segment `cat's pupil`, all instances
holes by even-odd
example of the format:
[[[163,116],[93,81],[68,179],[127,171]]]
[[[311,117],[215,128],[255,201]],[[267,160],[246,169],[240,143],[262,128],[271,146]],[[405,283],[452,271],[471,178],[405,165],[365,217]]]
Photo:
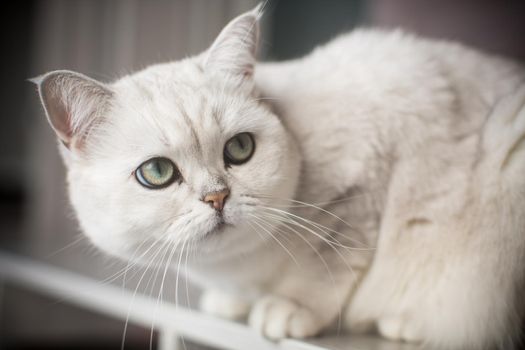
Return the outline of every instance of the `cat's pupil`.
[[[236,140],[240,148],[243,150],[245,149],[245,145],[242,140],[242,139],[239,138],[237,139]]]
[[[152,164],[155,173],[158,177],[162,177],[163,170],[161,165],[160,162],[156,161],[155,160]]]

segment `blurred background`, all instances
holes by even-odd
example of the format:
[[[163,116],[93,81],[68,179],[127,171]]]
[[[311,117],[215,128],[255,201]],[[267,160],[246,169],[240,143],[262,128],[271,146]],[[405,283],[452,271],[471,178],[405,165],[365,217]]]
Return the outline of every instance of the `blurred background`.
[[[203,51],[230,19],[256,5],[258,0],[142,0],[90,1],[86,0],[4,1],[0,23],[1,71],[0,158],[0,250],[15,252],[101,280],[126,266],[94,250],[79,232],[65,194],[64,169],[57,151],[54,135],[48,126],[34,87],[27,79],[54,69],[75,70],[106,82],[157,62],[174,60]],[[456,40],[481,49],[525,61],[525,1],[444,0],[440,1],[398,0],[275,0],[269,2],[264,19],[260,54],[262,60],[284,60],[305,54],[317,45],[357,26],[401,28],[429,37]],[[123,330],[123,323],[83,310],[72,307],[58,300],[48,299],[25,289],[9,285],[0,287],[0,348],[21,349],[119,349]],[[126,349],[148,349],[150,331],[131,325],[126,340]],[[156,295],[155,289],[142,287],[143,291]],[[127,287],[135,288],[132,278]],[[199,292],[191,291],[192,297]]]

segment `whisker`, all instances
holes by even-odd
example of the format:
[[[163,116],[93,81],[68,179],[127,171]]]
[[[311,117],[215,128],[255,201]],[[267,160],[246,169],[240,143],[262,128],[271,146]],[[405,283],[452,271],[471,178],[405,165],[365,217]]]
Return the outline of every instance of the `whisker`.
[[[186,250],[185,265],[185,270],[184,272],[186,277],[185,279],[186,297],[187,307],[191,309],[191,305],[189,296],[188,277],[187,279],[188,273],[188,257],[190,253],[193,248],[193,242],[191,241],[189,241],[189,249]]]
[[[293,208],[300,208],[315,207],[324,205],[328,205],[345,202],[346,201],[354,200],[354,199],[370,195],[369,193],[362,193],[333,200],[301,204],[286,204],[276,205],[272,204],[272,206],[280,207]],[[246,197],[261,199],[274,199],[284,201],[293,201],[290,199],[288,199],[263,195],[252,195],[244,194],[241,196]]]
[[[319,207],[319,205],[308,203],[301,201],[293,199],[289,199],[280,197],[275,197],[267,195],[261,194],[253,194],[255,195],[244,194],[243,197],[271,200],[276,200],[287,201],[293,203],[300,203],[295,205],[292,204],[288,205],[283,205],[280,207],[291,208],[298,208],[307,207],[315,209],[320,211],[334,218],[343,223],[353,231],[363,236],[367,236],[363,232],[358,229],[354,227],[349,223],[340,217],[324,208]],[[361,245],[365,248],[369,248],[368,245],[350,236],[341,233],[325,226],[324,229],[330,231],[335,234],[340,235],[353,242],[357,244]],[[278,210],[273,203],[266,203],[266,205],[270,205],[273,209]],[[313,221],[310,221],[310,224],[322,225]],[[255,206],[261,206],[260,204]],[[294,215],[290,213],[288,214]]]
[[[118,273],[115,278],[119,278],[118,277],[123,275],[122,288],[124,289],[126,285],[127,278],[127,274],[129,270],[137,265],[138,265],[140,260],[134,261],[133,260],[138,251],[142,248],[144,244],[148,241],[149,237],[148,237],[140,243],[136,248],[133,253],[130,259],[127,260],[126,266],[123,270],[122,269],[123,273]],[[147,252],[162,238],[160,237],[156,238],[147,250],[141,255],[143,255],[147,254]],[[137,271],[135,271],[131,277],[133,277],[136,275]],[[141,256],[140,256],[136,259],[140,259],[143,257]]]
[[[130,313],[139,287],[149,268],[154,261],[157,257],[160,252],[163,251],[164,245],[168,243],[170,241],[165,241],[158,249],[154,255],[150,260],[141,276],[133,293],[131,302],[129,307],[128,308],[127,316],[126,317],[125,324],[123,332],[121,346],[121,350],[124,350],[125,344],[125,338],[127,333],[127,329],[129,321]]]
[[[296,226],[299,226],[305,229],[310,230],[310,228],[301,224],[294,220],[295,216],[296,217],[317,229],[319,229],[329,237],[333,240],[330,240],[316,232],[315,231],[315,235],[319,238],[327,242],[339,247],[350,250],[361,250],[350,246],[345,245],[340,242],[332,236],[330,235],[324,230],[308,220],[294,215],[288,215],[287,211],[278,212],[278,214],[274,214],[266,211],[266,215],[272,216],[279,219],[284,220],[288,220],[293,221]],[[283,215],[277,215],[281,213]]]
[[[142,241],[139,245],[135,250],[133,254],[125,267],[114,273],[110,276],[99,282],[102,285],[110,283],[114,281],[118,278],[124,275],[125,276],[128,271],[132,268],[138,265],[140,262],[139,260],[135,261],[131,260],[135,258],[134,256],[138,251],[149,239],[149,237]],[[155,239],[152,243],[150,247],[137,258],[138,259],[145,257],[150,250],[154,248],[156,244],[160,242],[163,237],[162,236]],[[137,272],[136,272],[131,276],[134,277]],[[130,261],[134,263],[129,264]]]
[[[83,235],[80,235],[78,238],[62,247],[56,250],[45,256],[46,259],[53,257],[62,252],[70,248],[87,239],[87,237]]]
[[[178,295],[179,275],[181,262],[182,260],[182,255],[184,251],[185,246],[188,241],[186,239],[183,243],[180,254],[178,258],[175,286],[175,306],[176,310],[179,306],[178,297]],[[183,347],[186,350],[186,345],[184,339],[185,338],[181,338]]]
[[[140,259],[146,256],[153,247],[164,238],[164,235],[161,235],[154,239],[154,240],[149,248],[140,255],[141,256],[136,257],[136,254],[143,245],[149,241],[150,237],[146,237],[135,249],[131,257],[128,261],[125,267],[114,273],[110,276],[99,282],[101,285],[105,284],[110,283],[117,279],[123,275],[123,284],[124,286],[127,277],[126,275],[128,271],[140,263]],[[175,216],[169,218],[166,222],[185,215],[191,212],[191,210],[185,212]],[[134,277],[138,272],[137,270],[131,277]],[[132,260],[137,259],[136,262]],[[169,226],[167,230],[165,231],[169,230]],[[130,266],[130,261],[132,263]]]
[[[158,309],[159,305],[163,302],[163,294],[164,286],[168,269],[169,269],[171,261],[176,251],[178,244],[179,240],[178,240],[167,246],[169,247],[165,250],[170,250],[169,256],[165,264],[164,272],[162,278],[160,286],[154,313],[157,314]],[[154,322],[152,321],[150,336],[150,350],[152,349],[153,344],[153,340]]]
[[[346,225],[353,230],[354,228],[352,225],[340,217],[333,213],[317,205],[312,204],[297,200],[292,199],[288,199],[275,197],[275,199],[282,200],[286,200],[294,203],[298,203],[307,207],[310,207],[316,209],[333,217]],[[267,198],[271,198],[273,197],[267,196]]]
[[[150,276],[146,285],[146,291],[149,287],[149,297],[153,297],[157,280],[158,277],[163,265],[163,261],[165,261],[166,256],[169,252],[172,245],[172,242],[168,240],[166,244],[162,248],[163,253],[160,255],[160,259],[154,268],[154,273],[150,275]],[[152,317],[152,321],[150,329],[150,346],[149,350],[152,350],[152,338],[155,320],[155,317]],[[159,299],[157,299],[156,307],[154,308],[153,313],[156,314],[158,305]],[[159,287],[159,295],[161,291]]]
[[[270,231],[256,221],[258,221],[262,220],[260,218],[252,214],[248,214],[257,220],[253,221],[253,223],[255,223],[257,225],[266,232],[274,239],[274,241],[278,243],[287,253],[298,267],[300,267],[300,266],[296,259],[293,255]]]
[[[344,249],[348,251],[348,248],[344,246],[339,246],[328,240],[324,237],[318,233],[307,227],[297,222],[291,218],[283,218],[275,215],[275,219],[279,220],[280,219],[288,219],[284,222],[287,222],[291,224],[302,228],[313,234],[313,235],[317,237],[330,246],[334,251],[341,259],[348,268],[353,274],[353,270],[346,260],[342,255],[340,251],[335,248],[334,245]]]
[[[278,237],[281,237],[286,240],[287,243],[291,244],[293,243],[290,239],[283,231],[279,229],[279,225],[273,225],[265,220],[267,218],[264,214],[263,212],[259,213],[264,215],[260,215],[262,216],[257,215],[258,219],[261,224],[266,225],[267,228],[274,233],[280,233],[282,234]]]
[[[178,294],[179,278],[180,266],[182,259],[182,254],[184,251],[185,246],[187,242],[185,241],[182,246],[181,251],[181,252],[178,257],[177,270],[176,274],[175,293],[175,304],[177,308],[178,302]]]
[[[333,233],[337,235],[341,236],[347,240],[360,245],[363,245],[367,248],[362,248],[346,246],[343,245],[344,248],[348,248],[354,250],[361,250],[366,251],[371,250],[375,250],[375,248],[366,247],[366,244],[354,238],[332,229],[328,227],[313,221],[292,213],[279,209],[271,207],[259,206],[264,209],[265,209],[284,214],[284,215],[293,217],[317,228],[321,230],[335,240],[333,236],[328,234],[326,231]]]
[[[286,227],[288,229],[305,242],[312,250],[321,261],[330,279],[334,293],[340,304],[342,304],[342,299],[340,294],[337,290],[336,286],[335,279],[326,261],[319,252],[317,248],[314,247],[310,241],[309,241],[300,233],[295,229],[287,224],[277,220],[273,219],[277,222],[282,226]],[[338,319],[337,326],[339,332],[342,324],[342,311],[343,310],[339,309],[338,314]],[[351,271],[352,270],[350,266]]]
[[[265,245],[267,241],[267,240],[259,231],[255,229],[253,225],[252,226],[250,221],[246,222],[249,224],[253,231],[253,233],[254,231]]]

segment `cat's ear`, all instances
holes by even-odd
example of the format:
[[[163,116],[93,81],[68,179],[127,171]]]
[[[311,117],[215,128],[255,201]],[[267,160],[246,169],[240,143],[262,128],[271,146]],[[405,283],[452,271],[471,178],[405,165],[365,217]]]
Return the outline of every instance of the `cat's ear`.
[[[217,72],[223,73],[241,81],[251,78],[253,76],[259,33],[259,20],[262,15],[262,4],[254,9],[239,16],[232,20],[221,32],[212,45],[205,54],[204,67],[206,71]]]
[[[49,122],[57,136],[69,150],[82,150],[87,136],[91,127],[95,125],[109,105],[113,93],[107,86],[79,73],[68,71],[54,71],[30,80],[38,86],[38,91]]]

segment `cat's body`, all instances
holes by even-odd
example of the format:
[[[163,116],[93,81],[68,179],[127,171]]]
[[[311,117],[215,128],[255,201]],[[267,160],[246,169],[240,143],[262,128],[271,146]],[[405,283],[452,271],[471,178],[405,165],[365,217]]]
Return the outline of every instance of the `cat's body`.
[[[525,155],[523,137],[525,133],[525,69],[511,62],[489,57],[453,44],[424,41],[398,32],[358,31],[341,37],[299,60],[254,65],[257,17],[253,11],[232,21],[206,53],[186,61],[154,66],[107,87],[68,72],[49,73],[39,84],[50,122],[64,144],[71,197],[83,228],[96,244],[110,252],[134,260],[148,255],[144,240],[169,236],[156,259],[188,264],[188,277],[207,289],[201,304],[206,311],[234,319],[249,314],[250,324],[270,338],[313,336],[338,320],[352,331],[365,331],[377,325],[381,334],[389,338],[419,341],[454,349],[506,346],[516,337],[521,310],[517,292],[522,287],[525,246]],[[178,182],[159,190],[144,190],[131,177],[118,184],[142,162],[153,156],[171,157],[182,174]],[[252,132],[256,144],[252,159],[241,165],[223,165],[222,143],[241,132]],[[227,190],[224,209],[217,215],[200,196]],[[180,251],[192,249],[190,260]],[[85,189],[97,188],[88,196]]]
[[[307,203],[336,201],[324,207],[358,228],[357,232],[335,222],[326,225],[348,234],[372,247],[377,247],[374,264],[357,290],[347,314],[349,325],[358,329],[369,321],[378,322],[381,334],[396,339],[425,339],[439,345],[464,348],[467,341],[476,349],[509,325],[505,318],[518,311],[512,299],[517,297],[513,284],[520,275],[523,264],[525,153],[513,154],[518,171],[507,176],[498,165],[505,158],[496,151],[495,143],[518,142],[522,129],[513,137],[500,125],[486,121],[505,118],[505,113],[516,115],[518,109],[524,119],[524,87],[517,93],[525,78],[523,67],[448,43],[431,43],[398,33],[363,31],[343,36],[296,62],[259,67],[256,80],[264,95],[277,98],[272,103],[301,146],[303,158],[302,179],[296,198]],[[517,104],[506,113],[499,106],[498,113],[491,113],[507,94]],[[366,252],[352,252],[363,257],[358,272],[369,266]],[[485,133],[492,133],[500,139],[488,146]],[[513,318],[509,323],[519,328],[519,318]],[[337,201],[353,194],[351,201]],[[505,222],[517,221],[505,228]]]

